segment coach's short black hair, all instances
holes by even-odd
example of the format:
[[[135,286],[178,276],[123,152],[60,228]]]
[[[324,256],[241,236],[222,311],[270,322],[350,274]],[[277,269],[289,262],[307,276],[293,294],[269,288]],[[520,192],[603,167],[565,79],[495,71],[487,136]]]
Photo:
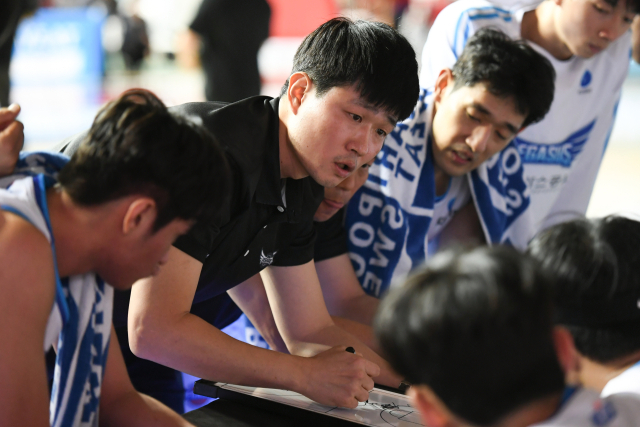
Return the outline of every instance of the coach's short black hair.
[[[455,81],[454,89],[464,86],[473,86],[478,83],[484,83],[492,94],[501,97],[513,97],[519,112],[526,115],[523,127],[542,120],[549,110],[554,97],[555,79],[555,71],[550,61],[538,53],[523,40],[513,40],[499,30],[490,28],[482,28],[470,38],[452,70]]]
[[[543,266],[556,274],[558,278],[556,289],[557,322],[567,327],[571,333],[578,351],[590,359],[603,363],[611,362],[640,351],[640,274],[638,270],[640,263],[640,222],[620,216],[609,216],[599,219],[579,219],[556,225],[538,234],[529,244],[528,252],[540,261]]]
[[[454,415],[475,425],[490,426],[525,404],[564,390],[564,377],[555,352],[552,330],[552,299],[549,280],[534,260],[510,248],[497,246],[462,250],[448,249],[435,255],[425,267],[414,272],[403,286],[393,289],[382,302],[374,324],[375,330],[384,354],[394,369],[412,383],[429,386]]]
[[[374,106],[382,108],[399,121],[409,116],[418,100],[419,90],[417,63],[414,50],[406,39],[398,32],[385,23],[366,21],[352,21],[348,18],[340,17],[326,22],[305,38],[295,54],[292,72],[305,72],[311,79],[315,85],[317,95],[321,96],[334,87],[353,86],[367,102]],[[290,83],[287,79],[281,91],[281,97],[285,94]]]
[[[145,90],[137,89],[125,92],[118,99],[107,104],[99,111],[89,132],[58,177],[60,184],[76,203],[87,206],[97,205],[134,194],[144,195],[155,199],[158,211],[153,230],[158,230],[175,218],[206,221],[212,218],[228,196],[229,168],[223,151],[208,132],[188,119],[172,114],[156,96]]]

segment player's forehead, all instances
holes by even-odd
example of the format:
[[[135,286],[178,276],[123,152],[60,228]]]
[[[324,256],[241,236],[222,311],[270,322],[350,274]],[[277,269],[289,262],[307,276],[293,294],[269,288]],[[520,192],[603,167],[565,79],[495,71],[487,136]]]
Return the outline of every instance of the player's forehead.
[[[519,110],[515,97],[512,95],[497,95],[490,90],[489,85],[483,82],[479,82],[470,86],[460,86],[454,90],[459,91],[460,107],[465,109],[474,114],[491,121],[512,133],[517,133],[527,116]]]

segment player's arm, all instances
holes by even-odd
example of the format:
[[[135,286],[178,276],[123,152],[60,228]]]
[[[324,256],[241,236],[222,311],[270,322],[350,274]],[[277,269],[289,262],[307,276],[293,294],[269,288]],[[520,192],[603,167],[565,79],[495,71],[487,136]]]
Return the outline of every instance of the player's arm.
[[[316,269],[328,311],[333,316],[337,316],[367,325],[371,325],[379,304],[379,300],[365,293],[357,278],[348,254],[344,254],[323,260],[315,264]]]
[[[263,283],[259,274],[256,275],[239,285],[229,290],[228,293],[236,304],[250,320],[272,349],[285,353],[290,353],[277,328]],[[349,319],[336,316],[331,316],[336,325],[355,336],[373,350],[379,353],[379,350],[372,329],[370,325],[365,325]],[[376,306],[378,300],[374,298]],[[327,296],[323,291],[326,300]]]
[[[2,348],[0,352],[0,426],[49,426],[49,397],[43,347],[47,321],[52,309],[55,291],[52,255],[50,246],[45,237],[34,227],[18,216],[0,210],[0,341]]]
[[[269,345],[274,350],[285,353],[289,352],[277,328],[260,274],[257,274],[246,281],[227,291],[229,295],[236,304],[249,319]]]
[[[380,375],[375,378],[376,382],[395,387],[399,385],[401,379],[394,373],[382,358],[354,336],[336,326],[333,322],[326,307],[313,260],[303,265],[282,267],[270,266],[263,270],[261,274],[277,326],[291,354],[308,354],[309,349],[315,344],[330,346],[352,346],[367,359],[373,361],[381,368]]]
[[[124,426],[133,427],[152,426],[162,427],[193,426],[179,415],[163,404],[151,397],[137,392],[133,387],[128,376],[116,335],[112,327],[108,356],[101,393],[100,408],[100,426]]]
[[[380,354],[380,351],[371,326],[379,304],[379,299],[365,293],[356,276],[349,256],[345,253],[316,263],[316,268],[327,308],[335,324],[358,338],[370,348]]]
[[[24,137],[23,132],[23,124],[15,119],[20,111],[20,107],[16,104],[12,104],[11,108],[0,108],[0,176],[4,176],[10,174],[13,170],[18,159],[19,153],[23,146]]]
[[[335,348],[311,358],[299,357],[263,349],[235,340],[190,312],[191,306],[202,266],[200,262],[175,248],[171,248],[168,261],[157,276],[137,282],[132,289],[128,319],[130,348],[136,355],[201,378],[244,385],[278,388],[296,391],[324,404],[355,408],[358,401],[366,400],[373,381],[367,376],[377,374],[377,367],[362,358],[344,351],[345,347]]]

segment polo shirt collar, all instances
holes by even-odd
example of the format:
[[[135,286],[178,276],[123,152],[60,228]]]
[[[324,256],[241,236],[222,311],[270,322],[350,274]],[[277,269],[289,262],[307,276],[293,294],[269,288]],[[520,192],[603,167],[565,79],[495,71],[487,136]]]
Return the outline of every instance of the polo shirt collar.
[[[264,160],[260,177],[256,189],[256,200],[258,203],[278,206],[282,206],[281,189],[281,181],[282,183],[279,160],[279,117],[278,113],[279,97],[273,99],[269,102],[275,113],[272,117],[275,122],[270,127],[272,134],[267,139],[268,146],[264,152]]]
[[[285,183],[280,177],[279,140],[279,118],[278,111],[280,98],[278,97],[270,101],[271,106],[275,112],[274,116],[275,124],[270,127],[274,132],[268,142],[269,146],[265,151],[261,175],[257,184],[255,196],[256,202],[283,208],[288,222],[298,222],[307,216],[302,207],[314,210],[310,213],[311,217],[318,205],[305,197],[310,185],[316,192],[321,190],[314,189],[319,186],[310,177],[299,179],[286,179],[286,209],[282,199],[282,187]]]

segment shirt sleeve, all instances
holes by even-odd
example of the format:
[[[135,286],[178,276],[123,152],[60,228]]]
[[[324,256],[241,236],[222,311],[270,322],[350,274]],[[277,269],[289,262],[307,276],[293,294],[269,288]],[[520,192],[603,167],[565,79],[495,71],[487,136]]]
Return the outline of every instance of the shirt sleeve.
[[[305,264],[314,259],[314,248],[316,237],[316,232],[313,220],[309,220],[298,224],[290,224],[287,228],[287,232],[291,232],[293,237],[289,240],[291,242],[286,247],[279,249],[278,253],[272,265],[277,266],[293,266]]]
[[[187,234],[181,236],[174,242],[173,246],[199,261],[204,263],[209,254],[215,238],[219,233],[219,229],[212,225],[196,223]]]
[[[465,2],[459,4],[453,3],[441,11],[430,30],[422,52],[422,65],[420,75],[420,87],[429,88],[434,86],[438,76],[443,69],[453,67],[463,50],[469,38],[478,30],[467,13],[467,7],[461,7]]]
[[[343,223],[344,213],[344,209],[342,209],[328,220],[324,222],[315,222],[317,237],[314,249],[314,256],[315,262],[321,261],[341,255],[348,252],[347,239],[347,235]]]

